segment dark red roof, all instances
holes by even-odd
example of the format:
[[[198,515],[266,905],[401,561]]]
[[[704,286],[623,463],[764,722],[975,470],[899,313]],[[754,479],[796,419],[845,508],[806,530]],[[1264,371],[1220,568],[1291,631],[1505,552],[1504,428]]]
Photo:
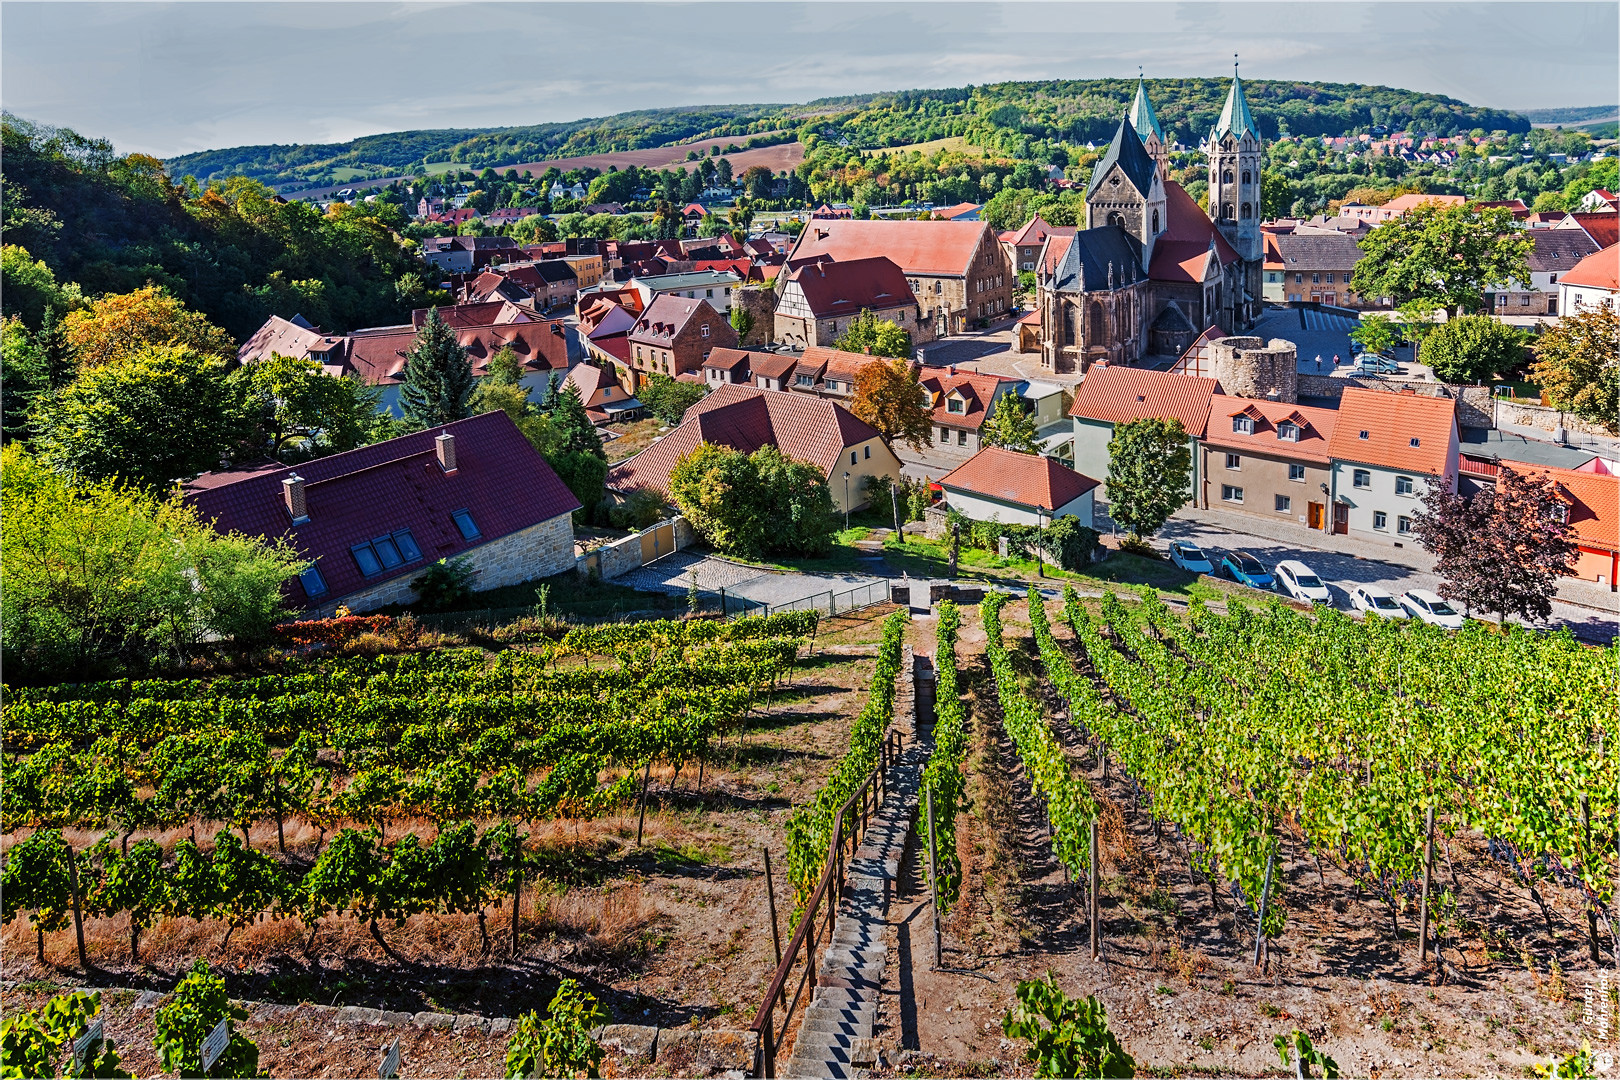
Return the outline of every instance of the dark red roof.
[[[916,300],[901,268],[885,256],[839,261],[824,256],[815,259],[788,263],[788,281],[799,285],[812,312],[818,318],[858,315],[864,309],[877,311],[916,306]]]
[[[581,505],[505,413],[496,411],[291,467],[275,464],[203,475],[184,487],[184,500],[219,531],[271,538],[286,537],[303,556],[314,560],[329,589],[319,600],[325,603],[398,576],[419,574],[425,566],[578,509]],[[354,545],[408,528],[423,557],[367,578],[349,551]],[[286,507],[282,481],[296,473],[304,479],[308,521],[294,527]],[[441,431],[455,437],[456,471],[446,474],[438,464],[435,441]],[[464,539],[451,514],[466,509],[481,535],[472,540]],[[290,600],[297,606],[309,601],[300,585],[289,584]]]
[[[1148,275],[1151,280],[1198,283],[1204,280],[1204,269],[1213,241],[1215,258],[1222,267],[1238,259],[1237,253],[1188,193],[1175,181],[1164,183],[1166,198],[1166,230],[1156,239]]]

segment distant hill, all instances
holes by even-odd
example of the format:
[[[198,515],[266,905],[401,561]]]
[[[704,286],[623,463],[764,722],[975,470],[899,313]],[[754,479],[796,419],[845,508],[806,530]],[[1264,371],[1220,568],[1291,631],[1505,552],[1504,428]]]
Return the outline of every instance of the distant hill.
[[[1526,110],[1522,110],[1520,114],[1534,124],[1557,124],[1570,125],[1593,121],[1603,121],[1615,119],[1620,113],[1620,105],[1569,107]]]
[[[821,99],[800,105],[701,106],[639,111],[570,122],[506,128],[421,130],[369,136],[344,143],[236,147],[175,157],[166,163],[172,175],[216,179],[242,174],[274,185],[347,183],[428,169],[495,167],[681,144],[704,138],[733,137],[741,148],[818,135],[835,137],[864,148],[905,145],[956,136],[1013,156],[1030,156],[1032,143],[1079,145],[1108,139],[1135,91],[1135,79],[1103,79],[1004,83],[940,90],[915,90]],[[1362,84],[1245,80],[1252,111],[1266,136],[1347,134],[1383,126],[1449,134],[1473,129],[1527,131],[1531,121],[1521,114],[1473,106],[1444,96]],[[1216,121],[1230,84],[1226,78],[1149,80],[1148,85],[1162,123],[1174,138],[1193,143]]]

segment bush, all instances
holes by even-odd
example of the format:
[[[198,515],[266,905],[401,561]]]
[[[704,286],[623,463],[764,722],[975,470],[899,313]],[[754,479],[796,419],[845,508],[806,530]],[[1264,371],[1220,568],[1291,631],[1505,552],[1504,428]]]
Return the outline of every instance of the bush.
[[[411,581],[411,585],[418,592],[420,605],[430,610],[445,610],[466,600],[472,594],[472,583],[478,574],[467,557],[463,556],[453,559],[441,559],[429,566],[418,576]]]
[[[1448,321],[1426,336],[1421,347],[1420,360],[1433,367],[1437,378],[1448,383],[1468,383],[1489,381],[1494,376],[1513,370],[1524,363],[1526,336],[1520,331],[1484,315],[1465,315]]]
[[[649,377],[646,383],[636,395],[655,417],[670,425],[679,424],[688,408],[706,396],[707,390],[703,385],[680,382],[666,375],[654,374]]]
[[[222,979],[211,974],[207,961],[200,958],[176,988],[169,1003],[158,1009],[154,1017],[155,1045],[163,1069],[187,1077],[216,1077],[249,1078],[258,1076],[258,1051],[255,1044],[239,1033],[232,1032],[229,1043],[221,1056],[205,1074],[201,1066],[201,1046],[208,1035],[222,1020],[239,1021],[247,1018],[247,1011],[231,1003]]]
[[[1029,1041],[1024,1058],[1035,1065],[1035,1077],[1134,1077],[1136,1064],[1108,1028],[1105,1008],[1093,995],[1081,1000],[1066,997],[1050,974],[1043,980],[1019,981],[1016,990],[1017,1003],[1001,1020],[1004,1034]]]
[[[670,490],[676,504],[706,541],[722,552],[752,559],[773,551],[815,556],[828,551],[839,522],[828,485],[817,466],[792,460],[772,446],[764,446],[749,456],[730,448],[704,443],[680,460],[671,475]]]
[[[274,636],[281,642],[292,647],[305,647],[315,645],[339,645],[361,635],[381,633],[392,626],[394,620],[391,616],[373,615],[369,616],[349,616],[284,623],[274,628]]]
[[[574,979],[566,978],[561,981],[543,1022],[533,1010],[519,1018],[507,1045],[507,1077],[598,1077],[604,1049],[589,1035],[592,1028],[609,1019],[595,997],[582,989]]]

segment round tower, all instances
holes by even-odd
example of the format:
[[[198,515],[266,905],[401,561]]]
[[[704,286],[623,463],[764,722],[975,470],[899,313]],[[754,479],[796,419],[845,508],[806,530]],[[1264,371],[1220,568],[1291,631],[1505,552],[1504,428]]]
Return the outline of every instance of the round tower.
[[[1296,404],[1298,396],[1297,346],[1292,342],[1277,337],[1267,341],[1257,337],[1227,336],[1210,343],[1210,374],[1228,395]]]

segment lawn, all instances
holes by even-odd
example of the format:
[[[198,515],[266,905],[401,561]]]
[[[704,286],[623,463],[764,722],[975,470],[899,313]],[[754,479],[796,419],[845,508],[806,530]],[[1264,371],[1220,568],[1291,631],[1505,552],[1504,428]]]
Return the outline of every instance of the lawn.
[[[649,417],[640,420],[610,424],[607,428],[617,434],[617,438],[604,441],[603,448],[610,464],[625,460],[650,445],[655,438],[669,429],[661,420]]]

